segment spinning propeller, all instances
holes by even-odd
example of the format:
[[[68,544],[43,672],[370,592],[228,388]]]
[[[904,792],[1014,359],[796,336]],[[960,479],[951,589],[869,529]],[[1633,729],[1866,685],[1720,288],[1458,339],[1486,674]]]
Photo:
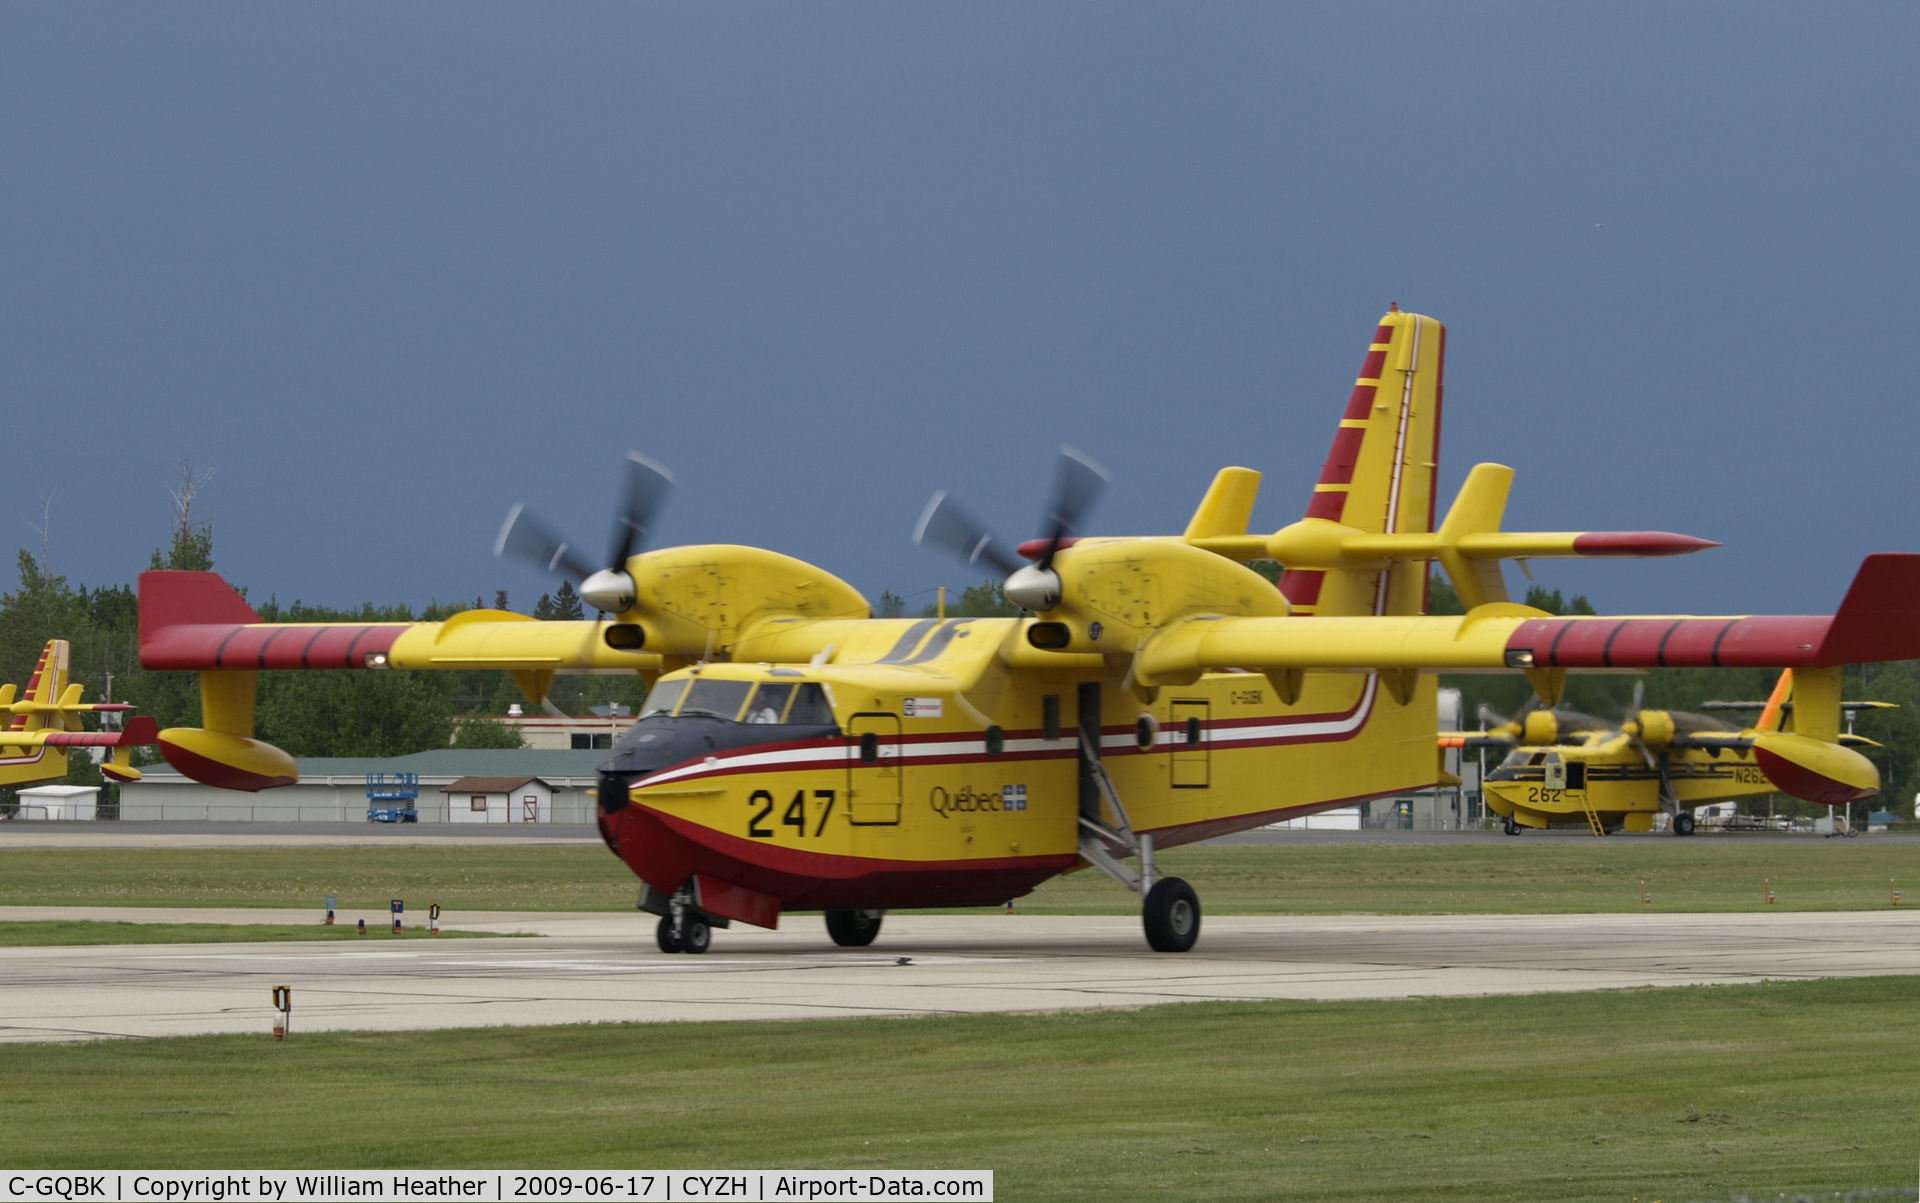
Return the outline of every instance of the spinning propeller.
[[[576,583],[582,603],[602,613],[619,614],[631,608],[637,600],[637,587],[626,567],[627,559],[643,546],[650,525],[674,480],[670,472],[653,460],[630,450],[623,465],[622,503],[615,516],[614,536],[605,567],[597,567],[575,547],[527,510],[523,502],[512,507],[496,539],[495,556],[519,560]]]
[[[1062,446],[1056,463],[1052,491],[1043,516],[1043,535],[1010,551],[982,522],[944,490],[934,493],[915,528],[914,542],[944,552],[969,565],[985,563],[1003,575],[1003,593],[1013,604],[1037,613],[1052,610],[1061,603],[1061,580],[1052,567],[1054,556],[1072,537],[1080,522],[1091,509],[1109,480],[1106,470],[1077,449]],[[1028,564],[1019,557],[1037,552],[1037,558]]]

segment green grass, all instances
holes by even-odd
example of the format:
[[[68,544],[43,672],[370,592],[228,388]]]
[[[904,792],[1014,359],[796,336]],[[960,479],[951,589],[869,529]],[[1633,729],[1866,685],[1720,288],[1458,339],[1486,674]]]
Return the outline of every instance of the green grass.
[[[1519,839],[1500,842],[1209,845],[1171,850],[1159,858],[1160,870],[1192,881],[1210,914],[1441,913],[1544,913],[1763,910],[1766,880],[1770,878],[1781,910],[1875,909],[1889,905],[1888,879],[1898,881],[1910,905],[1920,906],[1920,847],[1811,837]],[[455,847],[412,846],[383,848],[0,850],[0,905],[311,906],[319,913],[330,890],[343,908],[387,908],[387,899],[400,896],[421,911],[430,901],[457,910],[632,910],[638,883],[621,863],[599,846]],[[1049,881],[1015,907],[1033,913],[1135,913],[1136,901],[1094,870]],[[1650,908],[1639,901],[1642,879],[1654,898]]]
[[[0,947],[311,941],[396,939],[389,926],[373,926],[361,937],[353,923],[305,925],[154,923],[72,920],[30,921],[0,921]],[[443,939],[495,934],[444,931],[435,937],[424,927],[404,927],[397,939]]]
[[[1002,1199],[1712,1199],[1911,1185],[1915,1152],[1911,1107],[1920,1051],[1911,1037],[1914,977],[1566,995],[1348,1003],[1188,1004],[1125,1012],[695,1025],[638,1025],[294,1036],[282,1045],[261,1036],[0,1047],[0,1081],[11,1104],[0,1163],[10,1167],[991,1168]]]
[[[1765,885],[1770,881],[1777,897],[1772,910],[1857,910],[1889,907],[1889,879],[1900,885],[1904,906],[1920,906],[1920,849],[1911,844],[1798,837],[1542,839],[1521,837],[1499,842],[1199,846],[1174,850],[1158,858],[1160,873],[1186,877],[1199,892],[1208,914],[1606,913],[1627,911],[1710,912],[1766,910]],[[1130,913],[1135,907],[1103,874],[1084,871],[1047,882],[1015,908],[1042,913]],[[1653,901],[1642,903],[1642,881]]]
[[[322,917],[328,893],[337,894],[339,908],[374,908],[384,917],[390,898],[406,898],[410,912],[436,902],[448,909],[576,910],[633,909],[639,883],[625,866],[602,846],[413,847],[319,847],[204,849],[65,849],[0,851],[0,905],[90,905],[268,907],[306,906]]]

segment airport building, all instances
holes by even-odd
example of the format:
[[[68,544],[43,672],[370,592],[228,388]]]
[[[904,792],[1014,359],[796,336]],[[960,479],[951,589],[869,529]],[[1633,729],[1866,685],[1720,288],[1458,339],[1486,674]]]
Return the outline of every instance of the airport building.
[[[499,749],[479,750],[447,749],[389,758],[298,758],[299,783],[251,794],[202,785],[162,764],[142,769],[143,780],[120,786],[119,814],[122,821],[196,821],[331,822],[368,820],[369,812],[393,812],[395,821],[482,823],[519,822],[581,824],[593,823],[598,768],[607,758],[606,750]]]

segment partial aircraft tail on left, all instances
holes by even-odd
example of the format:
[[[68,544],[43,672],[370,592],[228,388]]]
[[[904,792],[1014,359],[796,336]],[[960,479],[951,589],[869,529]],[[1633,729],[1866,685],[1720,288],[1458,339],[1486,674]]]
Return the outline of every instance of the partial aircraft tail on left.
[[[23,695],[11,684],[0,685],[0,710],[9,715],[6,729],[0,733],[0,785],[19,785],[62,778],[68,772],[67,748],[100,746],[112,749],[111,757],[101,766],[104,776],[122,782],[139,780],[141,774],[131,761],[132,748],[157,743],[158,727],[149,716],[133,717],[122,731],[83,731],[80,716],[88,712],[112,713],[132,710],[130,705],[114,703],[82,704],[82,685],[69,681],[72,648],[67,640],[48,640]]]

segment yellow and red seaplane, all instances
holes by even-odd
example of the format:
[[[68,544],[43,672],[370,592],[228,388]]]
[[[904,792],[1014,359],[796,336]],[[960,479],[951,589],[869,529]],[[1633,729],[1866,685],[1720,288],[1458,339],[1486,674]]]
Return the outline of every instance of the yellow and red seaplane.
[[[639,673],[653,684],[645,709],[600,771],[599,827],[610,848],[636,872],[663,951],[699,952],[730,921],[773,927],[787,911],[822,911],[835,943],[867,945],[890,908],[1001,905],[1057,874],[1094,867],[1140,895],[1147,943],[1166,952],[1193,946],[1202,910],[1190,884],[1155,872],[1157,850],[1435,783],[1436,670],[1524,672],[1550,705],[1571,670],[1730,665],[1794,667],[1804,705],[1837,698],[1840,664],[1920,656],[1920,556],[1874,556],[1864,563],[1836,614],[1780,617],[1552,617],[1508,600],[1499,561],[1515,558],[1673,555],[1713,545],[1669,532],[1518,533],[1501,530],[1512,470],[1482,463],[1443,515],[1435,506],[1445,331],[1434,319],[1394,309],[1377,324],[1304,518],[1268,535],[1248,531],[1260,474],[1240,466],[1219,471],[1180,535],[1074,538],[1105,476],[1078,452],[1063,454],[1040,539],[1009,549],[942,494],[929,505],[917,532],[923,544],[1004,573],[1004,594],[1028,613],[1019,618],[877,619],[861,594],[825,570],[771,551],[726,544],[639,550],[669,478],[652,462],[631,456],[612,552],[597,564],[517,508],[496,548],[568,576],[600,620],[541,622],[481,609],[432,624],[262,625],[240,597],[212,574],[148,573],[141,578],[142,657],[146,667],[200,672],[204,727],[161,731],[163,754],[190,777],[252,790],[294,781],[294,760],[252,737],[255,674],[275,670],[507,669],[537,703],[557,672]],[[1463,617],[1424,614],[1429,565],[1438,561],[1469,609]],[[1279,589],[1247,565],[1259,559],[1285,565]]]

